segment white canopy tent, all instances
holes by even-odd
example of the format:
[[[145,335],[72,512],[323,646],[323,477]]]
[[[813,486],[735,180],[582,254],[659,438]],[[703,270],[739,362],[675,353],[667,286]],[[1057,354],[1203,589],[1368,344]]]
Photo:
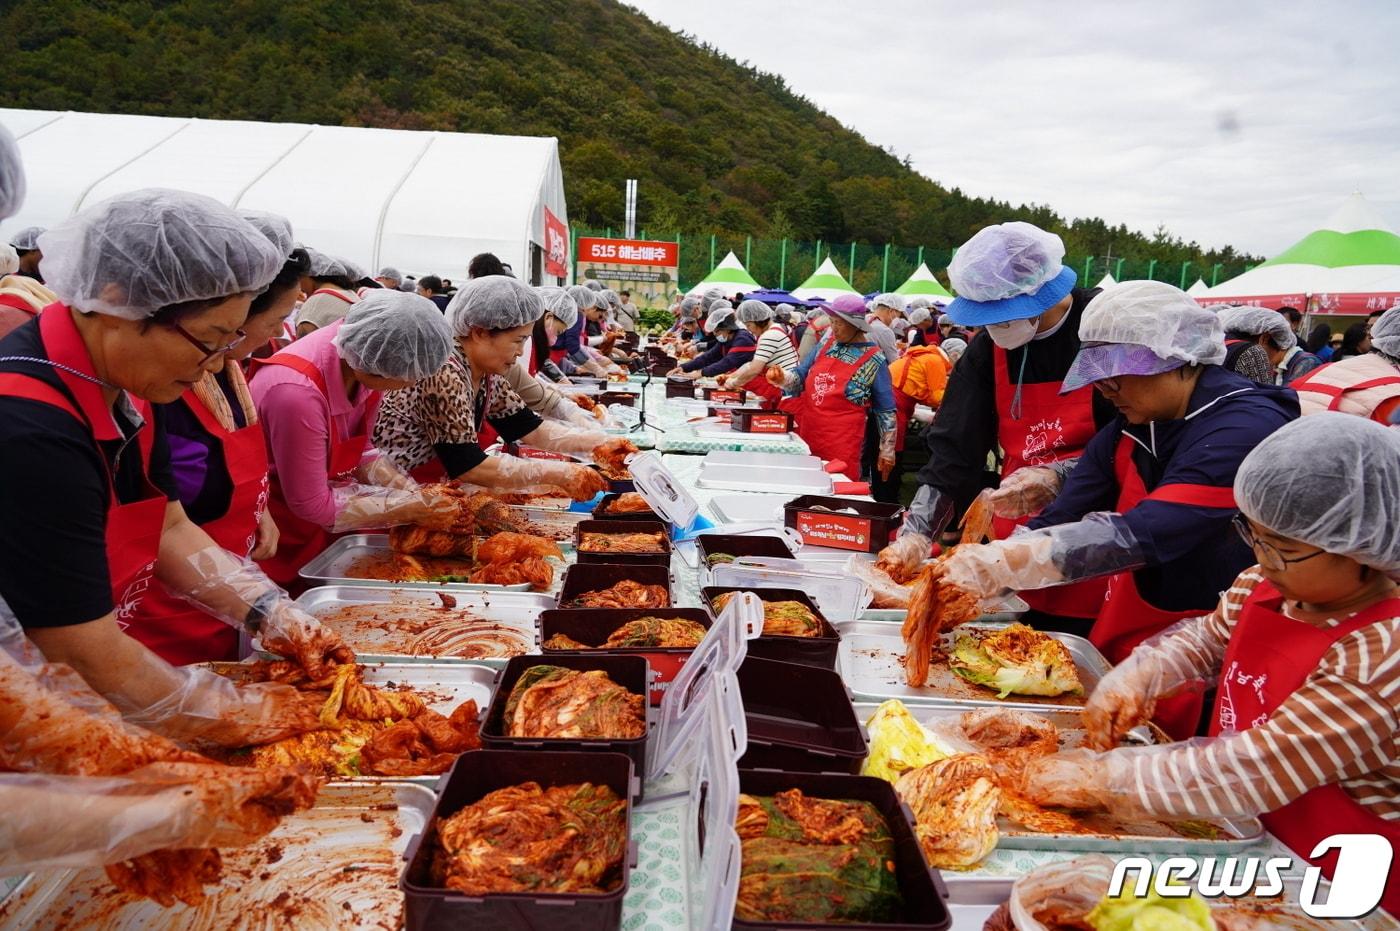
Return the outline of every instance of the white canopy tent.
[[[202,193],[239,208],[273,211],[288,217],[300,242],[352,260],[372,271],[389,264],[415,276],[432,273],[463,280],[469,260],[478,253],[493,252],[521,278],[537,283],[559,283],[544,273],[546,207],[567,228],[567,212],[556,138],[528,137],[31,110],[0,109],[0,120],[18,139],[27,174],[28,196],[20,213],[0,225],[0,238],[24,226],[51,226],[105,197],[145,187],[175,187]]]
[[[1105,274],[1095,287],[1100,289],[1104,289],[1115,285],[1117,282],[1112,274]]]

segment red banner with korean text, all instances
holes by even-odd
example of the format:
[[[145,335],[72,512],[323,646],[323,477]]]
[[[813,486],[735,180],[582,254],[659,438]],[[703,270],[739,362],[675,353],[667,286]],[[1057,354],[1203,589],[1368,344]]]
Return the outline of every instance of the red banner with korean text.
[[[545,253],[545,271],[547,275],[559,278],[567,278],[569,274],[569,234],[566,225],[546,207],[542,209],[544,214]]]

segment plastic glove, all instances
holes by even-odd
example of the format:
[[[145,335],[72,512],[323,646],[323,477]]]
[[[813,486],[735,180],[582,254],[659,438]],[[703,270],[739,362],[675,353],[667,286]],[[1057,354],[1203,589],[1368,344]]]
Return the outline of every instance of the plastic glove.
[[[988,500],[996,516],[1008,519],[1019,519],[1036,513],[1053,501],[1063,487],[1063,477],[1056,469],[1040,466],[1029,466],[1017,470],[1003,480],[998,488],[988,495]]]
[[[558,420],[577,430],[596,432],[598,425],[597,417],[571,402],[556,405],[551,413]]]
[[[930,558],[932,549],[932,541],[922,534],[912,533],[899,536],[895,541],[880,551],[874,567],[885,573],[900,586],[916,575],[923,562]]]
[[[931,540],[943,533],[952,515],[954,506],[952,499],[930,485],[921,485],[906,511],[904,521],[899,531],[900,537],[914,533]]]
[[[1107,768],[1104,764],[1104,754],[1086,749],[1073,749],[1033,759],[1024,769],[1021,793],[1037,805],[1089,810],[1105,807],[1107,792],[1102,780]]]
[[[376,451],[371,451],[372,458],[363,458],[357,471],[359,479],[366,484],[399,489],[413,490],[419,487],[417,482],[407,473],[402,470],[387,456]]]
[[[522,443],[540,449],[579,457],[590,456],[594,449],[609,442],[618,442],[597,428],[597,421],[592,418],[597,415],[589,415],[590,429],[574,429],[546,421],[521,439]],[[606,415],[601,407],[599,411]]]
[[[336,518],[330,530],[335,533],[384,528],[404,524],[414,523],[433,528],[449,527],[455,518],[457,509],[456,499],[421,490],[416,484],[412,489],[383,487],[375,485],[349,484],[331,488],[336,508]]]
[[[593,467],[580,463],[541,459],[528,459],[502,455],[492,457],[496,473],[492,483],[492,490],[512,490],[523,487],[550,486],[561,489],[577,502],[589,500],[608,487],[608,480]]]
[[[92,777],[10,773],[0,774],[0,802],[7,814],[0,826],[0,874],[59,867],[78,868],[118,863],[157,850],[236,846],[250,843],[275,828],[282,815],[312,806],[321,779],[288,767],[231,767],[209,762],[199,763],[155,763],[120,776]]]

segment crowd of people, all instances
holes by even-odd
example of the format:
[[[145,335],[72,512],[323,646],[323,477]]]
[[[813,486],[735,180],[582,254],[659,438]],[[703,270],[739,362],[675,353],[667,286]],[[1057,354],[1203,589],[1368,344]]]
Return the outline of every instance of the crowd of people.
[[[1177,288],[1151,280],[1082,288],[1057,236],[1023,222],[986,227],[958,249],[948,274],[958,297],[945,306],[891,294],[776,305],[714,290],[676,301],[672,327],[656,339],[676,357],[670,378],[710,378],[790,412],[812,453],[869,484],[876,500],[898,502],[911,419],[922,418],[927,455],[897,538],[880,554],[879,566],[907,578],[934,559],[939,582],[986,599],[1020,592],[1032,627],[1087,635],[1116,666],[1090,696],[1085,716],[1092,748],[1053,755],[1027,771],[1024,794],[1041,803],[1191,817],[1259,816],[1300,855],[1342,828],[1400,840],[1400,666],[1393,657],[1400,616],[1400,308],[1351,327],[1335,349],[1287,308],[1206,308]],[[175,758],[175,745],[242,747],[315,727],[317,711],[297,690],[274,684],[237,685],[194,663],[236,657],[240,631],[318,675],[354,654],[293,601],[299,568],[339,533],[398,525],[451,523],[458,504],[433,484],[447,478],[498,491],[553,486],[584,502],[604,489],[604,478],[580,460],[635,451],[569,395],[571,377],[620,374],[636,366],[640,315],[628,297],[597,284],[533,288],[491,254],[472,258],[463,284],[384,268],[376,275],[301,241],[283,216],[236,211],[198,194],[154,188],[111,197],[46,230],[20,230],[0,260],[0,506],[10,528],[0,542],[0,799],[9,811],[83,802],[61,838],[26,820],[10,832],[0,866],[111,862],[165,846],[201,847],[226,837],[235,807],[286,789],[296,776],[202,762],[174,780],[133,769],[114,774],[26,751],[23,740],[60,703],[94,732],[114,731],[153,762]],[[186,818],[133,833],[122,809],[101,803],[115,792],[157,794],[211,777],[246,791],[191,794]],[[15,213],[25,193],[15,143],[0,131],[0,217]],[[992,541],[950,547],[953,529],[979,498],[996,514]],[[1151,718],[1182,742],[1149,749],[1112,749],[1124,731]],[[491,452],[496,439],[563,454],[561,459],[525,459]]]

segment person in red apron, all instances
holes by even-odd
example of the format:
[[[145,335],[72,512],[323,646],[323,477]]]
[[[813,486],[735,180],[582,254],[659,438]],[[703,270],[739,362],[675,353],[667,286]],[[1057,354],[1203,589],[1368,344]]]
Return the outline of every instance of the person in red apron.
[[[528,407],[507,379],[539,317],[546,312],[539,291],[512,277],[497,275],[471,279],[456,294],[447,314],[457,344],[444,367],[411,388],[386,395],[373,430],[374,445],[400,468],[416,477],[447,476],[492,489],[517,489],[545,486],[562,488],[577,500],[588,500],[607,487],[602,474],[579,460],[590,460],[596,452],[636,452],[636,446],[596,429],[581,430],[557,421],[545,420]],[[487,423],[509,444],[517,443],[565,456],[560,461],[487,454],[479,429]]]
[[[173,402],[236,345],[251,299],[272,279],[284,258],[259,231],[214,200],[185,192],[152,189],[119,195],[76,215],[44,235],[48,281],[61,300],[7,337],[0,361],[0,505],[11,527],[0,547],[0,598],[49,661],[65,663],[122,710],[128,720],[178,737],[238,746],[315,727],[316,710],[292,689],[240,688],[207,670],[171,667],[125,631],[145,601],[158,586],[185,594],[231,625],[258,632],[313,674],[324,674],[328,662],[352,660],[353,655],[258,573],[233,581],[222,567],[239,561],[188,519],[175,496],[164,429],[151,405]]]
[[[1393,642],[1400,631],[1400,595],[1392,578],[1400,572],[1400,434],[1360,418],[1327,412],[1293,421],[1260,443],[1240,467],[1233,489],[1242,512],[1235,523],[1259,561],[1236,578],[1212,614],[1182,622],[1137,650],[1098,684],[1084,712],[1091,750],[1059,754],[1033,766],[1025,778],[1031,799],[1043,804],[1109,808],[1164,819],[1237,819],[1255,816],[1300,858],[1310,859],[1317,843],[1334,834],[1378,834],[1395,849],[1400,843],[1400,762],[1394,752],[1394,723],[1400,711],[1400,671],[1394,662]],[[1128,730],[1147,721],[1155,701],[1198,680],[1219,680],[1207,741],[1145,749],[1113,750]],[[1393,915],[1400,914],[1400,870],[1393,865],[1380,904]],[[1314,861],[1331,879],[1335,856]]]
[[[359,299],[357,289],[361,280],[366,277],[364,271],[348,260],[307,248],[309,263],[307,274],[302,277],[302,290],[307,296],[296,314],[296,337],[301,338],[317,329],[325,327],[343,318]]]
[[[879,555],[882,562],[911,577],[958,511],[964,511],[992,481],[1010,487],[1000,500],[993,498],[998,513],[996,536],[1005,537],[1042,507],[1053,495],[1029,508],[1014,507],[1014,489],[1025,480],[1023,469],[1037,476],[1059,476],[1053,469],[1078,457],[1098,427],[1112,418],[1112,408],[1087,389],[1062,397],[1059,388],[1079,349],[1079,323],[1096,290],[1077,288],[1075,271],[1062,265],[1063,245],[1058,237],[1025,223],[1010,223],[982,229],[958,251],[949,273],[959,295],[947,312],[961,326],[985,326],[988,334],[976,337],[951,373],[936,417],[926,432],[930,460],[919,473],[919,486],[897,540]],[[1031,595],[1027,622],[1039,627],[1084,633],[1102,601],[1103,584],[1095,582]],[[986,473],[989,456],[1000,450],[1001,467],[995,480]]]
[[[202,380],[176,402],[163,406],[161,411],[171,451],[172,471],[179,497],[187,515],[229,553],[256,560],[271,558],[277,551],[278,529],[267,508],[269,491],[266,443],[240,364],[280,332],[300,293],[299,281],[309,262],[304,250],[294,248],[290,227],[284,220],[262,230],[281,249],[289,250],[288,259],[267,289],[253,299],[241,330],[245,334],[216,370],[206,372]],[[174,665],[238,659],[238,637],[234,628],[185,601],[157,588],[148,594],[131,620],[127,632]]]
[[[35,316],[45,307],[57,300],[56,295],[42,284],[31,278],[10,274],[0,278],[0,339]]]
[[[982,547],[959,547],[945,565],[945,580],[985,597],[1002,592],[1040,589],[1086,579],[1108,578],[1108,594],[1088,635],[1111,662],[1119,662],[1138,643],[1178,620],[1207,612],[1235,575],[1252,560],[1229,524],[1236,505],[1230,489],[1241,461],[1260,441],[1298,415],[1296,398],[1286,389],[1256,384],[1222,368],[1224,349],[1219,319],[1177,288],[1151,281],[1127,283],[1108,289],[1091,303],[1080,324],[1083,346],[1061,390],[1075,393],[1090,384],[1119,409],[1119,417],[1094,436],[1055,500],[1027,525],[1030,530]],[[1200,715],[1200,696],[1163,710],[1159,722],[1177,737],[1194,734]]]
[[[272,475],[269,506],[280,532],[278,552],[260,564],[279,585],[301,588],[298,571],[339,533],[435,519],[452,510],[451,498],[421,492],[416,482],[373,448],[369,439],[383,392],[407,388],[439,371],[451,351],[450,328],[433,303],[417,295],[378,289],[356,304],[345,318],[304,337],[268,360],[251,383],[251,393],[266,436]]]
[[[896,430],[894,397],[888,368],[877,346],[863,338],[868,329],[863,301],[855,295],[838,298],[824,309],[831,320],[832,337],[791,373],[771,366],[764,375],[770,382],[781,386],[785,396],[778,407],[796,414],[799,434],[816,457],[842,466],[842,471],[853,480],[858,480],[867,419],[873,413],[879,424],[877,471],[886,476],[893,467]]]
[[[1372,327],[1370,351],[1321,366],[1290,383],[1298,392],[1304,416],[1321,411],[1338,411],[1368,418],[1383,424],[1400,423],[1400,308],[1392,308],[1376,319]]]
[[[757,340],[750,358],[734,371],[717,375],[716,382],[720,387],[743,388],[758,395],[767,407],[776,408],[782,397],[781,389],[767,381],[763,374],[772,365],[787,371],[795,370],[798,363],[795,346],[786,327],[775,321],[775,310],[768,305],[756,300],[742,301],[736,312],[737,321]]]

